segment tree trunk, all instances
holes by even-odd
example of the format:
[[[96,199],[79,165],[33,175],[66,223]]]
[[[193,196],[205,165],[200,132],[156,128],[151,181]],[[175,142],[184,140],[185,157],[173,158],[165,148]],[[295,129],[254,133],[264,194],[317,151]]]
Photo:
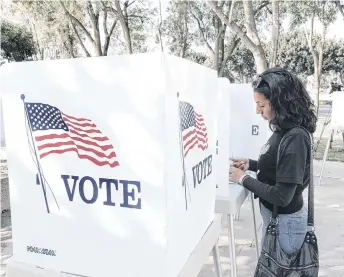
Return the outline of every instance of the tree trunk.
[[[94,36],[94,41],[93,46],[95,51],[95,55],[98,56],[102,56],[103,52],[102,54],[100,35],[99,28],[99,12],[95,13],[92,5],[91,1],[87,1],[87,10],[91,20]]]
[[[218,71],[219,67],[219,58],[220,40],[220,34],[218,33],[217,39],[216,39],[215,43],[214,52],[213,69],[217,71]],[[218,32],[222,32],[220,31],[221,27],[218,25],[222,24],[218,21],[220,20],[215,20],[217,21],[216,23]]]
[[[319,113],[320,97],[320,88],[322,71],[323,63],[323,56],[325,43],[325,39],[327,30],[326,26],[323,26],[323,31],[322,38],[320,42],[320,44],[318,48],[318,53],[319,61],[318,59],[317,78],[317,88],[316,92],[317,104],[317,117]]]
[[[91,57],[91,56],[84,44],[74,24],[71,19],[71,24],[74,31],[81,46],[85,53],[87,57]]]
[[[257,46],[258,49],[253,52],[253,54],[256,66],[256,70],[258,74],[263,72],[264,71],[268,68],[267,63],[267,62],[264,50],[262,47],[263,46]]]
[[[122,29],[125,41],[126,41],[128,53],[131,54],[133,53],[132,47],[132,43],[131,39],[129,26],[128,23],[128,17],[127,10],[129,3],[129,1],[124,1],[123,12],[120,6],[119,0],[115,0],[115,3],[117,11],[118,18],[120,22]]]
[[[260,73],[267,69],[267,62],[265,53],[260,41],[256,27],[254,16],[253,5],[251,1],[243,1],[245,17],[245,26],[246,32],[243,31],[236,23],[232,21],[230,22],[228,18],[223,12],[213,1],[207,0],[207,2],[212,9],[217,15],[221,19],[222,23],[227,25],[231,27],[232,31],[234,31],[245,45],[252,53],[254,56],[255,61],[257,70],[257,73]]]
[[[92,44],[93,46],[95,42],[95,41],[82,23],[68,11],[66,7],[62,1],[59,1],[60,4],[64,11],[66,17],[69,19],[73,29],[77,37],[79,42],[87,57],[89,57],[91,56],[89,52],[85,46],[76,28],[77,25],[80,29],[81,29]]]
[[[279,0],[272,0],[272,51],[271,56],[270,67],[275,67],[277,63],[278,41],[279,43]]]
[[[320,92],[320,76],[318,72],[319,72],[319,66],[316,67],[318,68],[314,67],[315,71],[314,73],[315,89],[315,103],[314,103],[316,107],[316,114],[318,117],[319,109]]]
[[[181,10],[181,16],[183,23],[183,28],[181,34],[181,48],[179,57],[184,58],[186,53],[188,40],[188,30],[187,11],[188,13],[187,8],[188,6],[186,1],[180,3],[181,7],[180,12]]]
[[[40,59],[43,60],[44,56],[43,55],[43,49],[41,49],[40,44],[38,37],[38,36],[35,23],[31,21],[31,20],[27,15],[26,17],[27,19],[32,26],[32,27],[30,26],[31,31],[33,28],[33,31],[35,35],[37,45],[36,47],[38,51]]]
[[[227,49],[227,50],[226,54],[221,63],[218,75],[219,77],[223,77],[224,71],[225,68],[230,57],[235,50],[238,46],[240,41],[240,38],[238,38],[235,36],[229,45]]]
[[[314,78],[313,82],[314,88],[312,85],[312,91],[313,89],[315,90],[310,93],[315,93],[315,99],[314,103],[316,107],[316,114],[318,117],[319,106],[319,102],[320,82],[320,77],[319,72],[320,74],[319,65],[319,55],[316,51],[315,47],[313,45],[313,38],[314,26],[315,12],[312,13],[311,20],[310,32],[309,35],[306,26],[305,29],[305,33],[309,48],[313,58],[314,66],[314,72],[313,76]]]
[[[104,21],[104,26],[105,40],[103,50],[103,55],[106,56],[107,56],[109,46],[110,42],[111,36],[115,28],[117,23],[117,19],[115,19],[111,27],[109,32],[108,32],[106,24],[106,21]]]

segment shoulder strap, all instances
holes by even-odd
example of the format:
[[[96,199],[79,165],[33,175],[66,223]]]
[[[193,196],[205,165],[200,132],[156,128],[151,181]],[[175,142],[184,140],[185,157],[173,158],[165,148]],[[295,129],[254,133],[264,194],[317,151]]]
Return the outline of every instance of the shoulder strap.
[[[302,127],[299,127],[305,130],[308,134],[310,138],[311,147],[310,148],[310,170],[308,194],[308,226],[314,228],[314,192],[313,171],[313,140],[312,136],[309,131]],[[273,205],[273,209],[272,218],[276,220],[278,213],[278,207],[277,205]],[[277,156],[277,165],[278,165],[280,150],[280,146],[284,138],[287,135],[288,131],[283,137],[280,142],[278,149]]]
[[[313,167],[313,139],[311,134],[306,130],[308,133],[310,137],[311,146],[310,153],[310,170],[308,194],[308,226],[313,228],[314,230],[314,186]]]

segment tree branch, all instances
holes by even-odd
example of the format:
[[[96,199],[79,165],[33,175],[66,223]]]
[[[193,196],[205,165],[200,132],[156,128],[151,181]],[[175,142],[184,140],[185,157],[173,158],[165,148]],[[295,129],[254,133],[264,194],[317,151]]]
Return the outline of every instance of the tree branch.
[[[115,0],[115,4],[117,11],[118,20],[119,20],[122,27],[122,30],[128,47],[128,51],[131,55],[133,53],[131,40],[130,33],[130,32],[127,19],[125,15],[127,14],[128,2],[129,1],[125,1],[124,4],[124,14],[120,6],[119,0]]]
[[[94,11],[91,1],[87,1],[87,10],[89,15],[90,15],[91,20],[94,26],[95,25],[96,25],[98,20],[98,16],[94,13]]]
[[[111,37],[118,20],[116,19],[115,19],[111,27],[110,26],[110,30],[106,35],[105,40],[103,48],[103,55],[106,56],[108,52],[108,49],[110,42]]]
[[[227,49],[226,54],[220,66],[219,77],[222,77],[223,75],[224,70],[229,59],[239,44],[240,40],[240,38],[235,37],[231,42]]]
[[[71,19],[70,17],[70,21],[73,29],[76,35],[79,42],[87,57],[91,57],[90,53],[89,53],[84,44],[76,28]]]
[[[231,5],[229,9],[228,16],[228,21],[231,22],[232,22],[233,13],[235,2],[235,0],[232,0]]]
[[[314,27],[314,23],[315,13],[313,12],[311,19],[311,23],[310,34],[308,35],[307,27],[305,26],[304,26],[306,38],[311,52],[315,51],[314,50],[314,48],[312,43]]]
[[[113,23],[111,27],[110,26],[110,30],[108,35],[110,38],[117,24],[118,19],[116,18]]]
[[[226,25],[230,26],[235,33],[237,33],[237,34],[250,51],[254,52],[257,48],[257,45],[248,37],[246,33],[244,33],[240,27],[234,22],[229,22],[228,18],[226,16],[222,11],[222,10],[218,8],[214,2],[207,0],[208,4],[217,15]]]
[[[255,16],[265,7],[269,5],[269,1],[265,1],[261,3],[261,5],[257,8],[258,9],[254,11],[254,16]]]
[[[275,67],[277,63],[277,57],[279,38],[279,0],[272,0],[272,7],[273,11],[272,18],[273,16],[272,32],[272,51],[270,63],[270,67]]]
[[[108,37],[107,21],[107,12],[105,9],[104,12],[103,27],[105,36]]]
[[[62,7],[64,11],[67,16],[71,21],[73,26],[74,26],[73,22],[74,23],[82,29],[89,40],[93,43],[96,43],[90,34],[81,22],[69,12],[65,6],[62,1],[59,1],[59,2]],[[74,28],[73,28],[73,29],[77,30]]]
[[[102,54],[101,44],[99,28],[99,14],[95,14],[91,1],[87,1],[87,10],[91,20],[93,28],[94,34],[94,45],[93,43],[96,52],[98,56],[101,56]]]
[[[254,15],[253,9],[253,5],[252,1],[243,1],[244,12],[245,16],[247,35],[255,44],[255,45],[259,45],[260,43],[259,37],[258,37],[256,25]]]
[[[213,55],[215,55],[215,52],[214,51],[208,42],[205,36],[202,26],[201,26],[199,18],[191,11],[191,15],[194,17],[197,22],[197,24],[201,33],[203,39],[206,44],[206,45],[208,49],[212,54]]]
[[[132,4],[136,2],[136,0],[134,0],[130,3],[128,3],[127,7],[131,6]]]
[[[103,10],[108,12],[112,12],[116,14],[117,14],[117,10],[110,6],[105,6],[107,5],[103,2],[105,1],[101,1],[102,7],[103,5]]]

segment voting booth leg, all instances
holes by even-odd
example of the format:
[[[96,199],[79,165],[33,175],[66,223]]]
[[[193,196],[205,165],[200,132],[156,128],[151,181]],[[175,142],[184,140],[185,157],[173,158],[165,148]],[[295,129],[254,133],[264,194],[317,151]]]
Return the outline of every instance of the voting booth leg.
[[[254,202],[254,200],[253,193],[250,193],[250,196],[252,211],[253,218],[254,228],[255,241],[256,247],[256,251],[257,261],[259,258],[260,253],[259,253],[258,236],[257,231],[256,216]]]
[[[332,135],[333,137],[334,129],[331,129],[330,135],[327,142],[323,158],[321,171],[320,174],[318,184],[318,186],[320,186],[322,177],[323,175],[324,168],[328,153],[331,141]]]
[[[235,242],[234,229],[234,215],[230,214],[229,216],[228,214],[228,230],[229,246],[229,250],[231,265],[231,276],[233,277],[237,277],[236,258]]]
[[[220,256],[219,251],[218,244],[217,242],[213,248],[213,257],[215,269],[217,275],[215,276],[220,277],[224,276],[222,274],[222,269],[220,260]]]

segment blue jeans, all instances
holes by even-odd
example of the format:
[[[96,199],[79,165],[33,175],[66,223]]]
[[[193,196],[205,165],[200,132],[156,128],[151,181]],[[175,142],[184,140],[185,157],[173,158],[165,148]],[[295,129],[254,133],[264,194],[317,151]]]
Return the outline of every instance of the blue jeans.
[[[285,253],[290,254],[298,251],[301,247],[304,241],[307,230],[307,225],[308,211],[304,205],[303,208],[295,213],[291,214],[282,214],[278,215],[277,231],[277,235],[279,242],[280,246]],[[266,208],[263,204],[260,204],[260,210],[262,217],[263,221],[262,234],[262,245],[263,243],[267,228],[270,222],[270,218],[272,217],[272,212]]]

